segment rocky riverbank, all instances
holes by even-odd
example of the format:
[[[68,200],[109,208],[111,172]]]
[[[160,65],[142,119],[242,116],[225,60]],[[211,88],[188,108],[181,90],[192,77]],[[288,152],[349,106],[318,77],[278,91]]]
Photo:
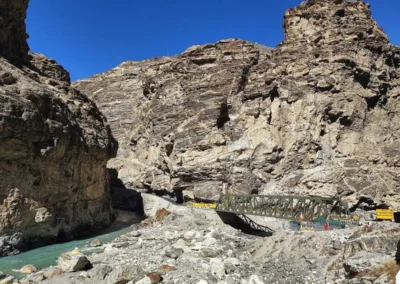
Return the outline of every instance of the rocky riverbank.
[[[224,224],[214,211],[196,209],[174,205],[161,198],[144,195],[146,214],[153,216],[134,226],[131,231],[102,246],[102,252],[92,254],[88,258],[91,264],[85,270],[73,272],[62,272],[60,262],[58,268],[48,268],[30,275],[18,282],[21,283],[114,283],[194,283],[198,284],[211,283],[227,284],[294,283],[389,283],[397,242],[400,238],[400,227],[394,223],[377,223],[370,226],[361,226],[340,230],[315,232],[303,231],[293,231],[277,229],[273,236],[264,238],[245,234]],[[275,227],[279,221],[274,220]]]

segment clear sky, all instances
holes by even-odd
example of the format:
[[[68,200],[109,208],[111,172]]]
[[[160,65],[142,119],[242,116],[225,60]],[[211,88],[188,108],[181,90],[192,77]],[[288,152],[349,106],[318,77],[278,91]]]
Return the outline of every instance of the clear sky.
[[[180,53],[192,45],[209,43],[228,38],[239,38],[275,47],[283,38],[282,24],[284,11],[293,6],[297,6],[302,0],[30,0],[27,19],[27,30],[30,37],[28,41],[32,51],[42,53],[56,60],[70,72],[72,80],[83,78],[108,70],[127,60],[141,60],[156,56],[173,55]],[[400,45],[400,0],[368,0],[372,5],[373,16],[389,36],[393,44]]]

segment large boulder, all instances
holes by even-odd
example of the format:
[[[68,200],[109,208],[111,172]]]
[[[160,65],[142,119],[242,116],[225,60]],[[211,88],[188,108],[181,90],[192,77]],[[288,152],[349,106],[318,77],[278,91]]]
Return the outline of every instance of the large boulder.
[[[286,12],[284,18],[285,39],[274,49],[238,39],[223,40],[216,43],[192,47],[177,56],[156,58],[139,62],[125,62],[106,72],[72,84],[93,99],[108,118],[113,132],[120,143],[120,149],[116,158],[109,161],[109,166],[119,171],[119,178],[128,186],[141,187],[161,192],[184,191],[193,193],[194,197],[203,200],[216,200],[221,192],[314,195],[330,197],[340,195],[354,205],[360,197],[368,198],[373,206],[383,203],[396,207],[400,205],[399,187],[400,181],[400,110],[399,106],[400,84],[400,48],[390,44],[386,35],[372,18],[369,5],[362,1],[307,0]]]
[[[91,268],[91,264],[87,257],[83,254],[82,253],[74,254],[70,252],[64,252],[66,253],[62,253],[58,259],[58,267],[65,272],[73,272],[85,270]]]
[[[124,265],[122,266],[116,267],[109,273],[107,275],[105,279],[105,283],[108,284],[122,284],[131,281],[134,283],[137,281],[141,280],[145,275],[146,277],[146,273],[141,267],[133,265]]]
[[[117,144],[113,137],[105,119],[94,103],[83,94],[70,86],[69,73],[56,62],[41,55],[30,53],[26,40],[27,36],[24,22],[28,1],[24,0],[0,1],[0,177],[0,256],[11,255],[30,248],[69,239],[79,234],[109,226],[115,217],[110,204],[110,195],[106,167],[107,160],[116,155]]]

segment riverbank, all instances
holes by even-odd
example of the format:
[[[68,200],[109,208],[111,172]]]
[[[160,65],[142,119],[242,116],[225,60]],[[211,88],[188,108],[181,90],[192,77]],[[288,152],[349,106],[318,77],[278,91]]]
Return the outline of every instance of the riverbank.
[[[118,210],[117,213],[117,219],[111,227],[100,231],[85,238],[62,243],[45,246],[27,251],[14,256],[4,257],[0,257],[0,270],[7,275],[11,275],[18,279],[22,278],[26,275],[13,271],[19,269],[23,266],[29,264],[33,265],[37,268],[40,269],[56,265],[56,261],[62,252],[70,251],[76,247],[79,247],[84,254],[89,255],[95,252],[99,252],[98,248],[89,247],[88,244],[92,239],[99,239],[104,243],[108,243],[112,241],[116,238],[132,230],[130,226],[141,222],[142,218],[134,213]]]
[[[295,232],[278,228],[271,237],[259,237],[246,234],[223,223],[215,211],[190,208],[175,205],[163,199],[144,195],[146,214],[151,217],[136,225],[128,232],[118,237],[111,242],[102,246],[100,252],[96,252],[88,256],[93,268],[89,270],[62,274],[54,278],[43,280],[39,283],[63,284],[74,283],[102,283],[106,284],[123,283],[154,283],[155,279],[163,283],[192,284],[217,283],[221,284],[288,283],[358,283],[368,279],[369,283],[389,283],[389,278],[382,266],[389,267],[394,258],[397,242],[400,238],[400,227],[394,223],[376,223],[372,226],[362,226],[338,230],[313,232],[309,231]],[[44,272],[39,272],[24,279],[19,283],[36,283],[27,281]],[[168,207],[162,210],[156,215],[158,209]]]

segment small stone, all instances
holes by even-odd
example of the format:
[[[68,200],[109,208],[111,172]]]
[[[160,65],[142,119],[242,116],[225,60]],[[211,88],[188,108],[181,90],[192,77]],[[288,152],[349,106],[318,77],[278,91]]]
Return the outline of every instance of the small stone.
[[[179,248],[175,248],[171,246],[170,246],[166,248],[165,253],[166,256],[169,257],[176,259],[180,257],[184,252],[183,249]]]
[[[31,265],[26,265],[21,268],[22,269],[17,270],[13,269],[14,272],[18,272],[26,274],[29,274],[37,271],[37,268],[35,266]]]
[[[113,268],[112,272],[111,272],[107,275],[105,279],[106,283],[126,283],[132,280],[134,284],[138,282],[135,281],[144,280],[141,278],[145,277],[146,273],[144,271],[141,267],[129,264],[130,265],[127,265],[121,266],[117,268]],[[151,283],[150,279],[147,277]]]
[[[210,260],[211,272],[212,274],[220,279],[222,279],[225,275],[226,274],[224,264],[222,260],[218,258],[214,258]]]
[[[240,266],[240,261],[236,258],[229,257],[224,260],[224,264],[226,271],[231,272],[235,271],[236,269],[236,267]]]
[[[208,281],[201,279],[203,280],[199,280],[196,284],[208,284]]]
[[[265,284],[265,283],[262,279],[261,281],[262,277],[260,280],[260,277],[256,275],[251,275],[249,278],[248,282],[245,283],[248,284]]]
[[[92,240],[89,244],[90,247],[99,247],[103,245],[102,241],[99,239],[96,239]]]
[[[139,231],[137,230],[133,230],[135,231],[130,232],[130,235],[133,237],[139,237],[143,234]]]
[[[150,278],[146,276],[146,277],[143,278],[136,282],[134,282],[132,283],[139,284],[152,284],[152,283]],[[117,283],[119,283],[118,281]]]
[[[211,248],[205,247],[200,249],[200,253],[199,254],[203,257],[213,258],[218,256],[218,253],[215,248]]]
[[[195,238],[196,234],[196,232],[194,231],[189,231],[187,232],[183,235],[183,237],[184,239],[191,240]]]
[[[6,275],[2,272],[0,270],[0,279],[4,278]]]
[[[162,274],[168,272],[178,270],[175,267],[167,265],[162,265],[157,269],[157,273],[158,272]]]
[[[58,260],[58,265],[63,271],[68,272],[72,272],[81,271],[87,269],[91,266],[91,264],[87,257],[83,254],[82,253],[74,254],[73,254],[69,252],[65,252],[67,253],[62,253]]]
[[[9,276],[5,278],[1,280],[0,279],[0,284],[11,284],[13,283],[15,278],[13,277],[15,276]]]
[[[152,284],[154,284],[158,283],[162,281],[162,278],[160,274],[156,272],[151,272],[153,273],[148,273],[147,276],[148,277],[150,278]]]
[[[61,269],[57,268],[49,268],[51,269],[47,269],[43,271],[44,275],[46,279],[51,279],[55,277],[59,276],[64,272]]]
[[[169,211],[164,208],[161,208],[163,209],[159,209],[156,213],[155,218],[156,221],[160,221],[159,222],[164,220],[166,216],[167,216],[171,213]]]
[[[29,275],[21,280],[20,281],[21,284],[39,283],[45,279],[44,273],[43,272],[39,272],[37,273],[33,273]]]

